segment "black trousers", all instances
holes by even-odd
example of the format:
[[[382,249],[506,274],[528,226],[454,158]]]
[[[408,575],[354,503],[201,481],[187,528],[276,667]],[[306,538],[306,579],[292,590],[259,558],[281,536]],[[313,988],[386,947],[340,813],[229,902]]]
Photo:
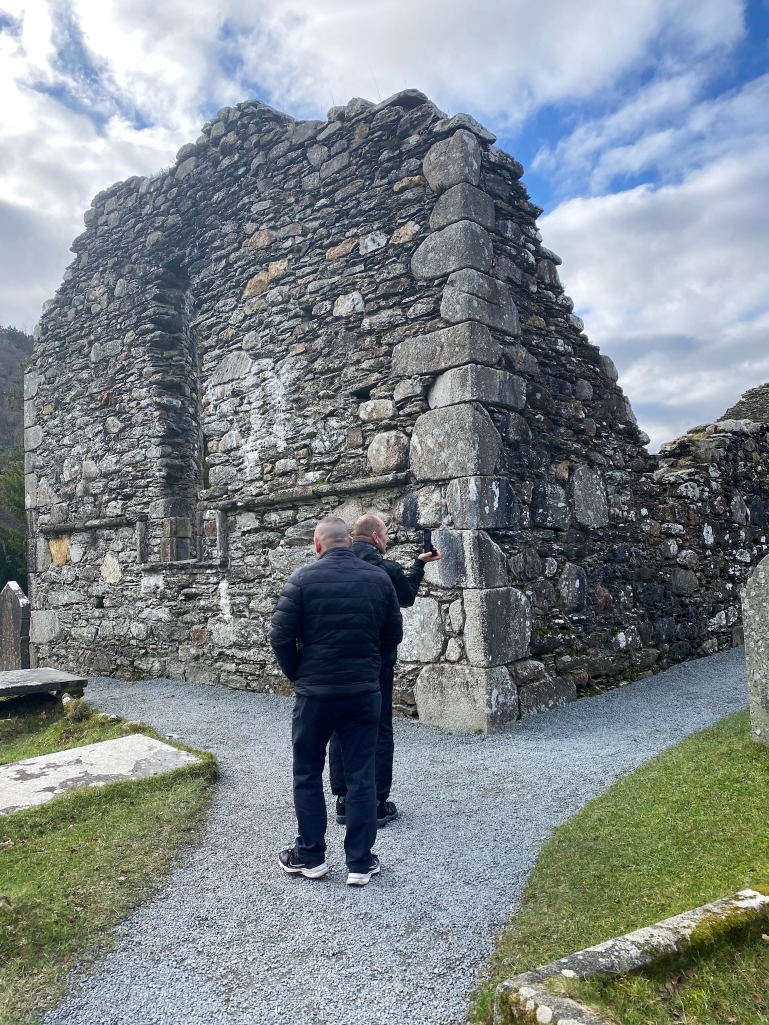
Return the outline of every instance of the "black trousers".
[[[376,797],[374,763],[381,703],[379,691],[355,696],[322,700],[301,696],[296,697],[292,716],[293,782],[294,801],[299,833],[294,844],[295,855],[311,865],[321,864],[325,860],[327,816],[322,776],[325,762],[326,747],[333,732],[338,734],[344,760],[348,788],[346,833],[344,842],[347,866],[352,871],[365,871],[370,867],[371,851],[376,835]]]
[[[375,769],[377,800],[381,803],[389,798],[392,785],[394,752],[393,719],[392,709],[394,678],[394,666],[383,666],[380,673],[381,711],[376,747]],[[348,790],[342,748],[336,733],[331,738],[329,746],[329,764],[331,788],[334,795],[346,797]]]

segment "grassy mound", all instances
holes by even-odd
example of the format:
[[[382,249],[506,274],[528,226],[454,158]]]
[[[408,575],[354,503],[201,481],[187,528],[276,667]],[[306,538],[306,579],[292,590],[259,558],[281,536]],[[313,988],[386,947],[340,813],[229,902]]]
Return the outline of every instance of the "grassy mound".
[[[751,742],[748,713],[740,713],[668,750],[616,784],[557,830],[543,849],[524,894],[521,909],[499,937],[486,979],[476,995],[470,1018],[477,1023],[490,1023],[494,988],[499,981],[585,947],[682,912],[752,884],[765,891],[769,873],[769,831],[765,821],[769,801],[769,752]],[[566,984],[564,992],[594,1004],[605,1015],[613,1016],[626,1025],[678,1021],[696,1025],[722,1024],[732,1018],[741,1025],[769,1022],[769,947],[758,938],[696,958],[685,972]]]
[[[216,762],[212,755],[199,752],[202,762],[162,776],[72,791],[44,805],[0,818],[0,1025],[21,1025],[62,998],[65,971],[77,964],[88,964],[111,940],[111,929],[169,872],[181,848],[194,842],[200,834],[216,776]],[[82,702],[71,702],[66,715],[53,702],[42,705],[31,702],[0,704],[0,764],[126,735],[129,731],[159,736],[149,727],[95,714]]]

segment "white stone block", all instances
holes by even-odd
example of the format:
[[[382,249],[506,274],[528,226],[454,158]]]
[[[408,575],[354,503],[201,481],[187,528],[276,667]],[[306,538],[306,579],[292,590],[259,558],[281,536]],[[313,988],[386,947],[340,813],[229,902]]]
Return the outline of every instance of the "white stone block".
[[[467,730],[491,732],[516,719],[518,714],[517,690],[504,666],[486,669],[463,665],[448,665],[444,663],[424,667],[415,684],[415,697],[420,721],[446,730]]]

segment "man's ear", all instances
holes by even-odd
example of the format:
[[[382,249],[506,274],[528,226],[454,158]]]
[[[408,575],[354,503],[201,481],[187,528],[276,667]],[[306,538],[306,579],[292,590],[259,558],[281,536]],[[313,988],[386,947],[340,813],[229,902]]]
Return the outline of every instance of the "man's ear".
[[[320,541],[317,537],[314,540],[314,548],[317,556],[321,555],[322,550],[322,546]]]
[[[353,538],[349,536],[347,546],[350,550],[353,546]]]

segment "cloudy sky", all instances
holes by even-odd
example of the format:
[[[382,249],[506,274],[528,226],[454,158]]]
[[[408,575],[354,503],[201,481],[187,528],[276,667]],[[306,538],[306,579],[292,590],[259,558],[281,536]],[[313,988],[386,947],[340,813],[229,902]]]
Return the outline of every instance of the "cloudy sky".
[[[329,107],[357,95],[378,101],[406,86],[420,88],[448,112],[468,111],[498,134],[500,144],[524,163],[530,194],[547,211],[540,221],[545,243],[563,257],[562,277],[591,338],[612,356],[652,446],[722,414],[744,389],[769,379],[769,0],[441,0],[32,0],[0,0],[0,323],[31,329],[71,258],[68,248],[93,194],[117,180],[162,168],[220,106],[257,97],[298,117],[321,117]]]

